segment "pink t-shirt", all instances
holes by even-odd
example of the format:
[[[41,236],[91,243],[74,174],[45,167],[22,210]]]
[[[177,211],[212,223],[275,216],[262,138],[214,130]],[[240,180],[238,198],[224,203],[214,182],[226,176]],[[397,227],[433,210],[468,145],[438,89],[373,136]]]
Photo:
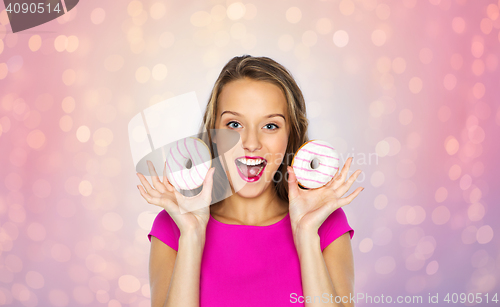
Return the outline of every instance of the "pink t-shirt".
[[[293,240],[289,213],[285,218],[271,225],[265,226],[239,225],[226,224],[218,221],[211,216],[207,225],[205,245],[201,263],[200,286],[200,307],[269,306],[277,307],[284,306],[304,306],[297,301],[299,296],[303,296],[299,258]],[[340,207],[330,215],[319,228],[320,244],[322,251],[332,242],[343,234],[349,231],[352,240],[354,232],[349,225],[344,211]],[[152,235],[177,251],[180,232],[174,221],[166,211],[162,210],[155,219],[148,237],[150,241]]]

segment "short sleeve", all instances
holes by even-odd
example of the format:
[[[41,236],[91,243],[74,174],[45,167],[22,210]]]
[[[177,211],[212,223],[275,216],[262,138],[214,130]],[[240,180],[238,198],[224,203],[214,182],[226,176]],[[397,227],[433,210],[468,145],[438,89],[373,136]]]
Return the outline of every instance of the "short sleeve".
[[[149,241],[151,241],[151,236],[154,236],[164,243],[169,246],[173,249],[177,251],[178,250],[178,246],[180,234],[180,231],[175,222],[168,213],[166,210],[162,210],[157,215],[153,223],[152,228],[148,236]]]
[[[318,233],[320,237],[320,245],[322,251],[331,243],[336,239],[345,233],[349,231],[350,233],[351,240],[354,234],[354,230],[349,226],[345,213],[342,208],[338,208],[330,214],[327,218],[319,228]]]

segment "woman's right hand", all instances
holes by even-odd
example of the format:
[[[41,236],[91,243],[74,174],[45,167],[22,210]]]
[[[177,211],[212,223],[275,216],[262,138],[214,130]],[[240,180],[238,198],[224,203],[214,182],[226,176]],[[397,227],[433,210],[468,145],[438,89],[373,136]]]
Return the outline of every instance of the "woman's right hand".
[[[138,185],[138,189],[143,197],[147,202],[161,207],[165,209],[176,223],[182,235],[183,233],[193,232],[197,234],[204,234],[210,215],[210,207],[213,179],[214,167],[211,168],[206,175],[201,193],[193,197],[187,197],[178,192],[167,179],[166,174],[166,164],[163,173],[163,182],[160,181],[153,165],[151,161],[147,161],[154,188],[149,183],[143,174],[137,173],[138,176],[143,186]],[[189,208],[200,208],[195,210],[189,210]],[[184,209],[182,212],[181,207]]]

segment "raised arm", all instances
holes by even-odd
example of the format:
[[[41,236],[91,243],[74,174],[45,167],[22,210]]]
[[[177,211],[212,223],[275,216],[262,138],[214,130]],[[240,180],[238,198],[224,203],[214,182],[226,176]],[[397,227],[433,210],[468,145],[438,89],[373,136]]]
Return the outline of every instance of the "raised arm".
[[[214,167],[207,173],[201,193],[194,197],[185,197],[173,188],[165,175],[161,183],[152,163],[148,161],[149,170],[154,188],[149,183],[143,174],[137,173],[142,185],[137,185],[141,195],[147,202],[161,207],[165,209],[178,227],[180,232],[178,248],[177,252],[153,236],[151,241],[150,272],[150,279],[152,303],[152,307],[171,307],[175,306],[190,307],[199,307],[199,290],[201,261],[205,240],[206,227],[210,214],[209,206],[211,201],[212,184]],[[180,206],[184,208],[199,208],[189,212],[181,213]]]
[[[331,181],[321,188],[309,190],[302,190],[298,187],[297,180],[292,168],[288,166],[289,178],[289,206],[292,231],[300,262],[304,297],[309,297],[313,301],[305,302],[307,306],[354,306],[353,302],[339,299],[353,292],[354,280],[354,274],[352,250],[348,233],[341,235],[322,251],[318,231],[323,222],[336,210],[350,203],[364,188],[359,187],[347,197],[342,197],[350,188],[362,170],[355,171],[346,182],[346,178],[353,158],[349,158],[339,174],[338,170]]]

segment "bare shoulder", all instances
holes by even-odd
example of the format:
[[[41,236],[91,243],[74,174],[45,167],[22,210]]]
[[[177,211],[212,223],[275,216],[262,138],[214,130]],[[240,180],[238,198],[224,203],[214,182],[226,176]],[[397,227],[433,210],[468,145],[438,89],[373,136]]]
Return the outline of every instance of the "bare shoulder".
[[[166,298],[177,254],[178,252],[154,236],[151,236],[151,246],[149,268],[149,274],[152,306],[159,306],[160,302],[164,302]]]

